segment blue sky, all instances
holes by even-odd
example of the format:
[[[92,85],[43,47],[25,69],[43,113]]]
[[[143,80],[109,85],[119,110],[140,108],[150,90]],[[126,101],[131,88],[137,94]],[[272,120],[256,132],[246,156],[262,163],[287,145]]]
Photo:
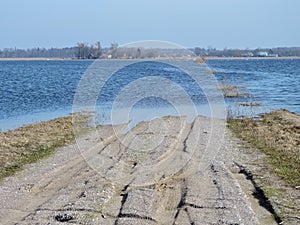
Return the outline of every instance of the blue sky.
[[[0,49],[8,47],[26,48],[35,47],[57,47],[74,46],[78,42],[96,43],[99,39],[103,46],[109,46],[113,42],[124,44],[130,42],[144,40],[162,40],[176,43],[186,47],[206,47],[211,46],[219,49],[228,48],[245,48],[291,46],[300,46],[300,0],[168,0],[31,0],[0,0],[0,28],[1,32],[0,39]]]

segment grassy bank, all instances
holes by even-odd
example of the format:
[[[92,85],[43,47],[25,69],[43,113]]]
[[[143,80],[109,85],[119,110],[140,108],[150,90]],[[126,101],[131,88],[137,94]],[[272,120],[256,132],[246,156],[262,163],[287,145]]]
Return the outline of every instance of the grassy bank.
[[[270,163],[272,171],[279,177],[285,180],[290,185],[295,187],[300,186],[300,116],[285,110],[281,110],[262,116],[260,120],[250,118],[238,119],[229,119],[229,128],[240,138],[250,143],[255,147],[259,149],[267,155],[268,155],[268,162]]]
[[[56,148],[71,142],[74,141],[75,137],[73,130],[72,117],[63,117],[49,121],[24,126],[14,130],[5,132],[0,132],[0,179],[12,175],[26,164],[34,162],[42,158],[44,158],[54,153]]]
[[[280,110],[263,116],[259,119],[244,118],[242,119],[228,119],[228,126],[236,136],[245,141],[244,145],[250,155],[256,154],[250,157],[253,161],[250,167],[255,167],[254,171],[249,171],[255,178],[255,182],[263,192],[272,205],[276,212],[276,216],[285,222],[282,224],[299,224],[300,218],[300,142],[300,116],[285,110]],[[277,176],[268,175],[266,174],[273,174]],[[266,159],[262,152],[266,155]],[[253,157],[257,157],[255,160]]]

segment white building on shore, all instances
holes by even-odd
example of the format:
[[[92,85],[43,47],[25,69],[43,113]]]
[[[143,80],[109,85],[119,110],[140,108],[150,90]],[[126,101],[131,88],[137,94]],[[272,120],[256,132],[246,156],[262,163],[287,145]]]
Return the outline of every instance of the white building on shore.
[[[257,53],[257,56],[260,57],[267,57],[269,55],[268,52],[261,51]]]

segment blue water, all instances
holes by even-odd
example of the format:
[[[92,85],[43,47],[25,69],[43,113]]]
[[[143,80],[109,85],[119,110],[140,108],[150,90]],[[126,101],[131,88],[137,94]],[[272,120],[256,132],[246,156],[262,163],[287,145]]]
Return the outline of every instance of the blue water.
[[[1,95],[0,102],[0,119],[7,119],[7,118],[39,112],[52,111],[71,109],[73,98],[75,91],[81,76],[91,63],[91,61],[0,61],[0,91]]]
[[[13,129],[21,125],[42,120],[46,120],[71,113],[75,92],[80,80],[93,61],[0,61],[0,128],[3,132],[8,129]],[[300,114],[300,59],[280,59],[260,60],[254,59],[252,60],[209,60],[208,64],[211,69],[218,71],[216,78],[222,82],[240,86],[250,93],[254,101],[258,101],[266,110],[284,108]],[[109,79],[97,99],[97,106],[105,105],[109,108],[124,86],[128,85],[136,80],[150,76],[158,76],[170,80],[182,88],[190,97],[195,105],[207,108],[207,99],[202,89],[198,87],[192,79],[179,69],[165,64],[153,62],[143,62],[120,70]],[[167,114],[176,114],[176,109],[172,108],[168,102],[160,98],[150,96],[140,101],[135,105],[145,110],[135,114],[142,114],[149,106],[159,117],[159,107]],[[177,95],[177,89],[169,89],[165,88],[170,92],[170,98],[175,98],[179,103],[181,95]],[[234,101],[242,101],[246,99],[225,100],[230,105]],[[108,61],[108,66],[117,63],[119,61]]]
[[[232,84],[241,87],[245,92],[249,92],[253,101],[257,101],[264,107],[272,110],[281,109],[287,109],[293,112],[300,114],[300,59],[265,59],[261,60],[257,59],[251,59],[247,60],[210,60],[208,64],[214,70],[219,71],[216,75],[218,80],[227,84]]]

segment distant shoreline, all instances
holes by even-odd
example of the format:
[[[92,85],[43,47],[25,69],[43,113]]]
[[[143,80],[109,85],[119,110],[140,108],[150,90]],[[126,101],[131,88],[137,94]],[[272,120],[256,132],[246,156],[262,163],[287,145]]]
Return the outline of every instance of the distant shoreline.
[[[79,59],[69,58],[47,58],[37,57],[35,58],[0,58],[0,61],[57,61],[62,60],[60,61],[67,60],[77,60]]]
[[[0,61],[70,61],[77,60],[81,61],[94,60],[123,60],[121,59],[123,58],[113,59],[87,59],[67,58],[56,58],[58,57],[52,58],[45,58],[39,57],[33,58],[35,57],[31,58],[0,58]],[[300,59],[300,56],[296,56],[270,57],[222,57],[210,56],[206,56],[208,57],[203,57],[207,60],[255,60],[260,59],[266,60],[275,59]],[[168,60],[172,59],[176,60],[181,59],[195,59],[199,57],[180,57],[176,58],[166,57],[167,58],[161,57],[163,58],[145,58],[145,60],[149,59],[150,60],[161,60],[168,59]],[[124,60],[137,60],[139,59],[122,59]]]
[[[285,56],[279,57],[281,56],[277,57],[223,57],[207,56],[209,57],[205,57],[205,59],[210,60],[250,60],[261,59],[265,60],[276,59],[300,59],[300,56]]]

